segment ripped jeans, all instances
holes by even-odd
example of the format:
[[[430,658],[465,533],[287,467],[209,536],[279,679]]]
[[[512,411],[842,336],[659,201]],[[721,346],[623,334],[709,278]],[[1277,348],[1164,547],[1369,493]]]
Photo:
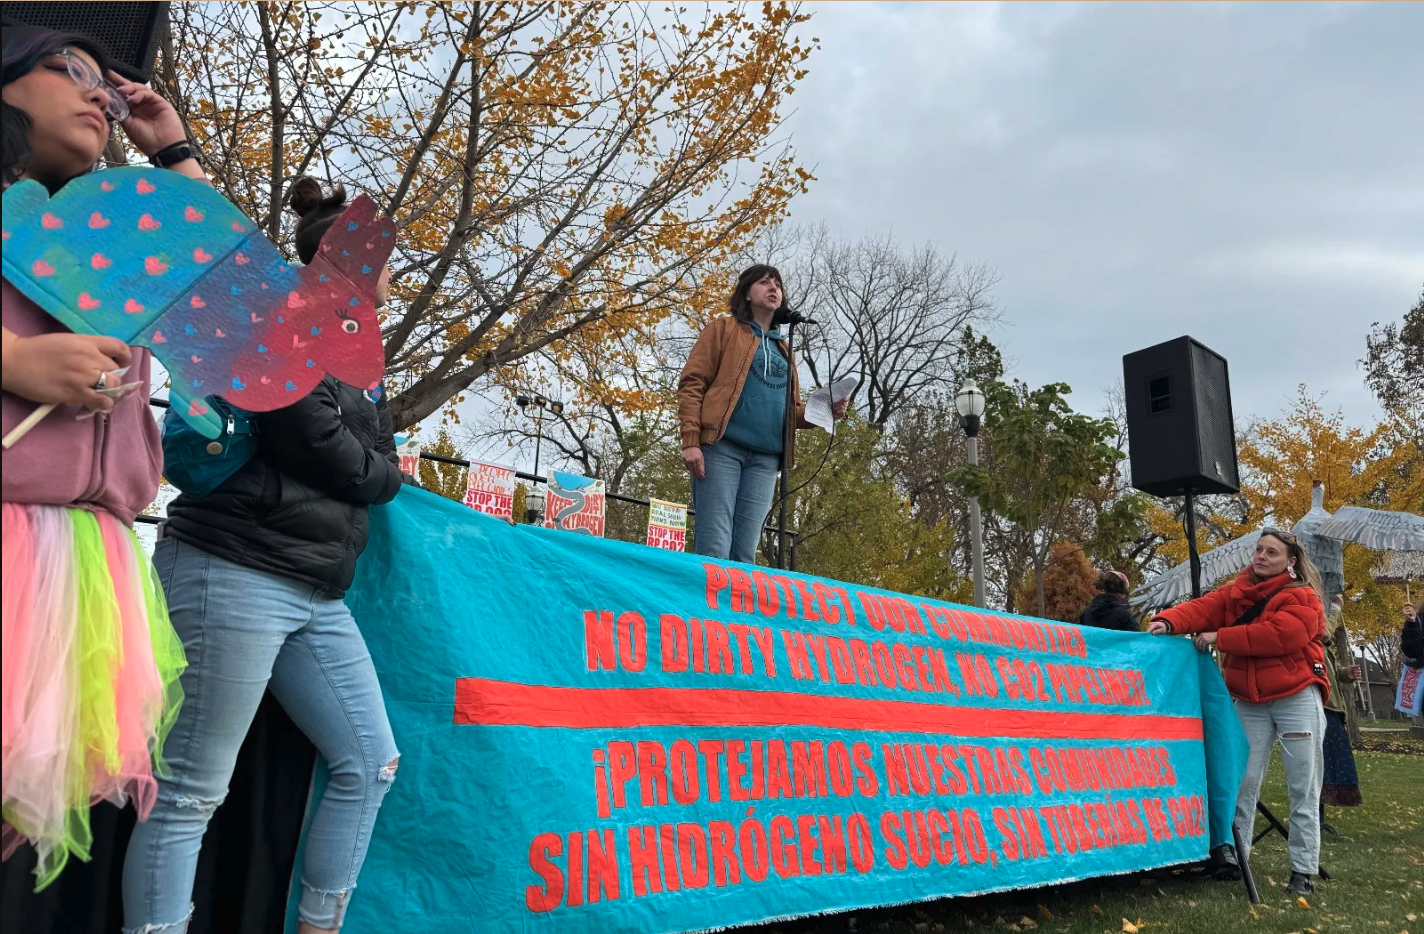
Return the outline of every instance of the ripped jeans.
[[[168,601],[170,618],[183,642],[189,665],[181,677],[185,700],[163,750],[170,775],[159,779],[157,799],[149,819],[136,825],[124,865],[123,896],[126,934],[180,934],[186,929],[200,847],[209,819],[226,794],[237,755],[263,694],[268,687],[330,766],[331,780],[313,816],[307,836],[299,918],[321,929],[339,928],[368,847],[380,803],[395,776],[398,755],[371,657],[344,601],[323,596],[311,585],[238,565],[173,539],[163,539],[155,548],[154,561]]]
[[[1235,709],[1249,743],[1249,758],[1238,794],[1235,822],[1249,854],[1260,790],[1275,745],[1279,740],[1290,803],[1288,851],[1294,871],[1309,875],[1318,873],[1320,842],[1319,802],[1324,775],[1323,744],[1327,725],[1319,689],[1313,684],[1296,694],[1264,703],[1252,703],[1236,699]]]

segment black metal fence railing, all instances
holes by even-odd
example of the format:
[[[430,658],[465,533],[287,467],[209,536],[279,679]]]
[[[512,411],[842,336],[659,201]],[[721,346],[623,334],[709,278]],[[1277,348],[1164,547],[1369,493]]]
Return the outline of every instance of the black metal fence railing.
[[[419,457],[424,460],[468,469],[472,464],[468,460],[422,451]],[[649,509],[651,504],[648,499],[628,496],[618,493],[605,492],[606,500]],[[548,477],[517,470],[514,477],[537,486],[541,484],[547,487]],[[789,549],[790,569],[794,570],[796,553],[795,530],[787,528],[786,533],[791,541]],[[151,524],[161,524],[163,517],[142,514],[136,517],[136,521]],[[150,398],[150,406],[166,409],[170,407],[168,399]],[[781,527],[769,521],[764,525],[765,531],[778,535],[782,532]],[[689,505],[687,509],[689,518],[695,518],[695,510]],[[694,530],[689,524],[689,535]]]

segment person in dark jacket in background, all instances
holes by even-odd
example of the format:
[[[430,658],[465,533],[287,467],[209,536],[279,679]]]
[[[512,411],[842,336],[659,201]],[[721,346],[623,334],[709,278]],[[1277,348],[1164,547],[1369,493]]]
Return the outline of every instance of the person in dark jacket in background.
[[[1403,609],[1403,625],[1401,631],[1401,651],[1405,664],[1411,668],[1418,669],[1424,668],[1424,621],[1419,616],[1413,603],[1405,603]]]
[[[1099,592],[1080,615],[1080,625],[1134,632],[1141,631],[1141,625],[1127,603],[1128,579],[1122,572],[1110,570],[1100,572],[1094,586]]]
[[[126,930],[181,932],[188,917],[200,845],[209,820],[225,795],[240,745],[267,688],[316,746],[332,772],[307,831],[299,914],[301,934],[338,930],[366,852],[379,805],[395,777],[398,754],[371,656],[343,599],[368,536],[368,507],[392,501],[403,483],[385,401],[327,376],[308,396],[288,408],[256,415],[257,450],[248,462],[206,498],[181,495],[169,506],[169,520],[154,557],[171,615],[190,660],[182,681],[186,699],[166,744],[171,775],[160,780],[152,819],[138,828],[129,845],[123,883]],[[319,184],[303,177],[291,188],[291,206],[298,215],[295,246],[302,261],[310,263],[328,226],[346,209],[344,188],[324,196]],[[389,272],[385,270],[371,298],[383,305]]]

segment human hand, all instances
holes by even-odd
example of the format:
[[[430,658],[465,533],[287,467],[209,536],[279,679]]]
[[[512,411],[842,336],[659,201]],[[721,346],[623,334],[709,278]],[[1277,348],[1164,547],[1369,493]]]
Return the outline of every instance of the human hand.
[[[7,333],[4,347],[3,388],[21,397],[40,404],[72,404],[103,412],[112,410],[116,400],[97,391],[96,385],[102,374],[109,387],[118,387],[122,381],[117,371],[128,365],[132,354],[130,348],[121,341],[111,337],[68,333],[54,333],[28,337],[11,336]]]
[[[1348,680],[1352,682],[1363,680],[1362,666],[1356,664],[1350,667]]]
[[[1193,636],[1193,642],[1198,651],[1203,652],[1207,651],[1209,647],[1217,642],[1217,633],[1213,632],[1209,633],[1199,633]]]
[[[1171,630],[1170,626],[1167,621],[1160,618],[1153,618],[1148,625],[1148,634],[1161,635],[1170,634]]]
[[[136,148],[146,156],[151,156],[168,146],[185,141],[187,135],[181,119],[170,102],[147,86],[130,81],[110,70],[109,81],[126,99],[131,113],[120,125]]]
[[[837,402],[833,403],[832,408],[833,418],[837,420],[844,418],[848,409],[850,399],[847,397]]]
[[[705,462],[700,447],[693,446],[682,449],[681,456],[684,466],[693,477],[698,480],[705,480]]]

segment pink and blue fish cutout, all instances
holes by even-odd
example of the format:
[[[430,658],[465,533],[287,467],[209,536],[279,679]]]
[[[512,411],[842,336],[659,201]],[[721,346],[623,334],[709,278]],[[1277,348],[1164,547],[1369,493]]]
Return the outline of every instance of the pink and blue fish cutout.
[[[170,373],[172,408],[204,435],[216,438],[222,427],[207,400],[218,395],[249,412],[284,408],[311,391],[326,373],[367,391],[380,386],[385,358],[373,301],[376,282],[394,246],[394,224],[377,216],[370,198],[359,197],[328,230],[317,258],[305,268],[289,265],[250,220],[209,186],[173,172],[126,166],[71,181],[53,199],[39,182],[24,181],[11,186],[3,196],[3,276],[73,332],[106,335],[150,349]]]

